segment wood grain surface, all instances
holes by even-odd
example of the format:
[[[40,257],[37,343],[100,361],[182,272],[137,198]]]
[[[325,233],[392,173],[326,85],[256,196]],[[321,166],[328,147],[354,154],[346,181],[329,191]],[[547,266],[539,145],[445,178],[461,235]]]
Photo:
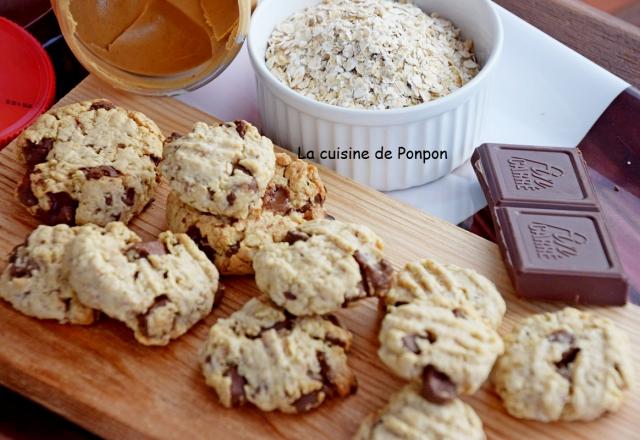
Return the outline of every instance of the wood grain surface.
[[[640,88],[640,28],[595,8],[578,0],[493,0],[498,4],[504,7],[581,54],[635,86]]]
[[[193,438],[240,439],[273,438],[284,439],[349,438],[367,413],[382,405],[403,383],[391,375],[376,357],[376,336],[380,315],[375,300],[366,300],[339,314],[354,336],[354,345],[349,360],[359,380],[359,393],[347,399],[330,401],[314,412],[297,416],[261,412],[253,408],[224,409],[218,403],[214,392],[205,386],[196,360],[198,351],[210,325],[219,317],[228,315],[258,292],[251,277],[224,278],[227,295],[221,307],[182,338],[163,348],[147,348],[136,343],[129,330],[119,323],[106,319],[89,328],[60,325],[28,318],[16,312],[4,303],[0,304],[0,383],[39,402],[101,436],[112,438]],[[430,257],[476,269],[495,281],[508,303],[508,313],[501,330],[503,334],[517,321],[535,312],[559,309],[559,305],[525,302],[515,298],[497,247],[487,241],[323,169],[322,176],[329,190],[328,211],[339,219],[366,224],[379,233],[386,243],[388,257],[396,267],[416,258]],[[545,424],[520,421],[507,415],[487,384],[479,393],[465,399],[478,411],[490,439],[534,439],[637,438],[637,415],[640,410],[640,396],[636,388],[630,392],[621,411],[594,422]],[[90,77],[63,100],[69,102],[96,97],[106,97],[121,105],[142,111],[155,120],[165,133],[187,130],[196,120],[211,121],[211,117],[169,98],[148,98],[123,94]],[[12,193],[24,169],[15,159],[15,147],[11,145],[0,153],[0,254],[4,255],[36,226],[36,222],[14,200]],[[164,203],[167,191],[164,186],[159,189],[155,202],[131,227],[148,239],[165,228]],[[624,308],[598,309],[597,313],[609,316],[631,335],[634,348],[640,344],[639,307],[631,305]],[[640,363],[640,350],[632,353],[636,366]]]

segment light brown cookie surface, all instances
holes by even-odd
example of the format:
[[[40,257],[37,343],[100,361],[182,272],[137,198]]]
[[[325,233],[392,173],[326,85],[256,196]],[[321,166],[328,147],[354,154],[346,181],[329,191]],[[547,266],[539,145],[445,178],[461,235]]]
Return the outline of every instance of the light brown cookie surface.
[[[571,308],[566,308],[558,312],[534,315],[521,322],[505,339],[506,347],[505,354],[499,358],[492,374],[492,381],[508,412],[516,417],[548,422],[560,420],[592,420],[606,413],[618,410],[622,404],[625,391],[630,389],[634,381],[635,374],[630,356],[631,349],[627,335],[617,328],[609,319]]]
[[[333,318],[316,316],[299,318],[293,317],[263,300],[252,299],[228,318],[218,320],[211,328],[206,342],[201,351],[201,361],[206,383],[214,388],[222,405],[232,407],[250,403],[265,411],[278,410],[287,413],[302,413],[317,407],[330,397],[345,397],[355,392],[357,387],[356,378],[347,363],[346,352],[350,349],[352,337],[348,331],[338,325]]]
[[[451,400],[460,394],[473,394],[480,388],[489,375],[496,359],[503,351],[503,343],[498,333],[471,308],[467,306],[461,306],[448,299],[442,299],[439,303],[415,301],[409,304],[391,308],[383,320],[379,336],[380,346],[378,353],[382,361],[398,376],[406,380],[419,381],[422,385],[422,395],[428,400],[435,403],[443,403]]]
[[[20,156],[27,168],[27,173],[17,191],[19,201],[34,215],[47,224],[65,223],[82,225],[88,223],[103,225],[113,221],[121,221],[127,223],[149,203],[158,180],[156,165],[162,156],[162,144],[164,137],[155,123],[142,114],[116,106],[109,101],[98,99],[52,109],[43,115],[18,138],[17,145]]]
[[[442,264],[429,259],[407,263],[403,269],[396,273],[392,287],[384,298],[387,305],[405,304],[419,299],[429,301],[434,297],[443,297],[448,298],[461,305],[466,304],[472,307],[494,328],[498,328],[506,311],[506,303],[492,282],[485,277],[474,271],[451,264]]]
[[[420,394],[420,387],[416,384],[411,384],[406,386],[392,396],[388,404],[380,410],[366,417],[355,436],[353,440],[484,440],[486,437],[483,430],[482,422],[471,406],[458,399],[452,401],[445,404],[434,404],[423,398]]]
[[[0,276],[0,297],[10,303],[13,307],[26,315],[42,319],[54,319],[61,323],[82,324],[91,324],[97,316],[97,312],[81,303],[75,291],[69,284],[63,268],[64,254],[67,244],[75,237],[81,228],[93,228],[93,226],[71,227],[65,225],[47,226],[41,225],[30,234],[24,243],[14,248],[8,259],[8,263]]]
[[[188,236],[163,232],[156,241],[144,242],[122,223],[110,223],[103,229],[82,231],[70,244],[65,257],[71,286],[78,292],[79,299],[85,304],[123,322],[133,330],[137,340],[146,345],[165,345],[184,334],[197,322],[211,312],[218,289],[218,273],[215,267]]]
[[[164,145],[164,158],[160,165],[161,173],[167,180],[172,190],[176,192],[184,203],[202,212],[240,219],[246,218],[253,209],[260,208],[267,186],[275,173],[275,155],[272,142],[267,138],[262,136],[254,126],[243,120],[216,125],[210,125],[200,122],[196,123],[191,131],[184,136],[174,135]]]
[[[326,215],[323,206],[326,195],[326,190],[318,174],[316,167],[301,160],[293,159],[288,154],[276,153],[276,172],[268,186],[260,208],[253,209],[245,219],[237,219],[201,212],[181,201],[176,192],[171,192],[168,197],[166,214],[168,227],[173,231],[187,233],[215,263],[221,274],[253,274],[253,255],[265,245],[283,240],[289,231],[305,221],[322,218]]]
[[[389,262],[384,259],[382,242],[376,234],[365,226],[327,220],[318,220],[305,223],[289,233],[284,242],[272,244],[264,247],[255,255],[253,264],[256,276],[256,285],[274,302],[296,316],[331,313],[353,301],[367,297],[380,296],[386,293],[390,287],[393,269]]]

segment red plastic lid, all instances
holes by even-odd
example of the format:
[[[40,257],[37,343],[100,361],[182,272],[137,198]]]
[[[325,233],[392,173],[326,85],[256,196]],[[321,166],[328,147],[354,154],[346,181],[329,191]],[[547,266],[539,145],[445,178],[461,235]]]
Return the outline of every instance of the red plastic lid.
[[[4,147],[33,121],[37,117],[49,108],[55,95],[55,74],[49,57],[38,41],[20,26],[0,16],[0,148]]]

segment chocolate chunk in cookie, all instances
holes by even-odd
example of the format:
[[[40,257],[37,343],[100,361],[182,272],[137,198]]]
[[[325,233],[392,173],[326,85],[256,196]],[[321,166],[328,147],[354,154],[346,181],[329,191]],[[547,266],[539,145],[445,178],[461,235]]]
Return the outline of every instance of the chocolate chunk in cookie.
[[[66,192],[58,192],[56,193],[47,193],[49,208],[46,210],[38,210],[38,216],[42,222],[48,225],[62,224],[75,225],[75,214],[78,207],[78,201],[72,198],[70,194]]]
[[[283,186],[275,185],[269,187],[263,198],[263,205],[264,209],[272,211],[281,215],[287,215],[292,209],[289,199],[289,189]]]
[[[367,254],[358,250],[353,255],[360,268],[362,279],[364,283],[364,288],[368,295],[374,295],[378,292],[386,292],[390,289],[393,270],[392,266],[386,260],[377,258]]]
[[[49,153],[54,145],[54,139],[50,138],[43,138],[36,143],[30,140],[26,140],[22,151],[27,165],[28,169],[32,169],[38,164],[45,162]]]
[[[457,396],[456,386],[446,374],[439,371],[431,365],[424,368],[422,378],[422,395],[431,402],[438,404],[442,404],[450,401]]]
[[[107,110],[112,110],[116,108],[116,107],[111,101],[103,99],[104,100],[97,100],[92,103],[89,109],[90,110],[96,110],[103,109],[109,111]]]
[[[85,175],[88,180],[95,180],[99,179],[103,177],[117,177],[121,175],[120,171],[110,165],[100,165],[102,166],[88,167],[79,168]]]

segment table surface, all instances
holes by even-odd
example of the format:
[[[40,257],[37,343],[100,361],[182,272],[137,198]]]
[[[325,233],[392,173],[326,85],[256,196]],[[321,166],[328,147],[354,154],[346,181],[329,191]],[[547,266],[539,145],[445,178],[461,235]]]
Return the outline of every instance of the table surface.
[[[362,418],[370,411],[381,406],[402,383],[386,369],[375,354],[380,313],[375,301],[364,301],[338,315],[355,337],[349,362],[361,386],[354,397],[329,403],[311,414],[293,419],[278,413],[265,413],[249,408],[238,411],[222,411],[197,372],[197,348],[216,319],[226,316],[258,293],[251,277],[225,278],[226,298],[217,309],[185,335],[161,350],[141,346],[132,342],[130,331],[112,320],[103,320],[90,328],[64,326],[27,317],[0,303],[0,332],[3,348],[0,352],[0,368],[3,383],[106,437],[176,437],[196,438],[215,433],[221,438],[257,438],[262,433],[273,438],[350,438]],[[386,257],[396,269],[409,261],[427,257],[477,270],[494,282],[507,303],[507,313],[499,332],[505,335],[514,324],[531,314],[561,309],[564,305],[529,301],[516,297],[496,245],[443,221],[401,204],[378,192],[359,185],[322,167],[320,173],[330,192],[326,210],[338,218],[368,225],[384,239]],[[489,438],[512,439],[518,433],[528,438],[586,439],[614,435],[620,439],[634,438],[636,414],[640,411],[640,394],[630,390],[627,401],[618,413],[591,423],[562,423],[548,424],[520,421],[508,415],[489,384],[467,400],[483,420]],[[183,132],[196,120],[210,121],[211,117],[170,98],[147,98],[116,91],[90,76],[63,101],[68,103],[94,97],[98,93],[125,107],[138,109],[153,119],[165,133]],[[14,199],[11,189],[20,179],[23,168],[15,159],[15,143],[0,154],[5,167],[0,168],[0,204],[6,208],[0,217],[1,229],[8,232],[4,241],[0,241],[0,255],[4,255],[36,226],[37,221],[24,212]],[[132,223],[132,228],[145,239],[155,237],[165,226],[165,204],[168,188],[164,182],[157,189],[154,203]],[[626,307],[589,308],[598,314],[613,319],[620,328],[628,332],[633,344],[640,344],[640,323],[636,320],[640,307],[630,305]],[[634,354],[634,365],[640,366],[639,352]]]
[[[500,4],[600,64],[634,84],[640,84],[640,60],[637,55],[640,39],[638,30],[625,25],[609,17],[596,13],[583,5],[578,5],[578,0],[548,0],[541,2],[514,0],[495,0]],[[93,438],[91,434],[34,403],[5,389],[0,388],[0,439],[26,439],[46,437],[71,439],[82,438]],[[600,197],[604,194],[609,201],[613,191],[615,197],[619,196],[627,201],[638,219],[637,203],[639,199],[637,174],[629,173],[630,168],[619,167],[618,171],[592,172]],[[29,17],[38,17],[34,12],[48,3],[48,0],[16,1],[0,1],[0,14],[5,15],[7,5],[12,6],[18,5],[18,13],[22,14],[22,23],[29,23]],[[487,218],[481,213],[464,223],[471,230],[485,236],[491,236],[490,226],[486,225]],[[597,146],[591,145],[587,147],[587,160],[595,163],[606,157]],[[640,163],[640,144],[635,143],[624,154],[634,158],[634,164]],[[65,85],[66,89],[82,78],[83,74],[78,68],[68,73],[74,77]],[[640,244],[640,224],[630,222],[633,238]],[[572,22],[574,26],[558,26],[557,18]],[[635,291],[632,300],[640,305],[640,298]],[[634,14],[634,9],[630,7],[623,13]],[[614,180],[623,182],[622,186],[615,185]],[[615,47],[611,51],[610,42],[615,41]],[[61,67],[68,70],[70,62]],[[62,89],[60,95],[67,91]]]

